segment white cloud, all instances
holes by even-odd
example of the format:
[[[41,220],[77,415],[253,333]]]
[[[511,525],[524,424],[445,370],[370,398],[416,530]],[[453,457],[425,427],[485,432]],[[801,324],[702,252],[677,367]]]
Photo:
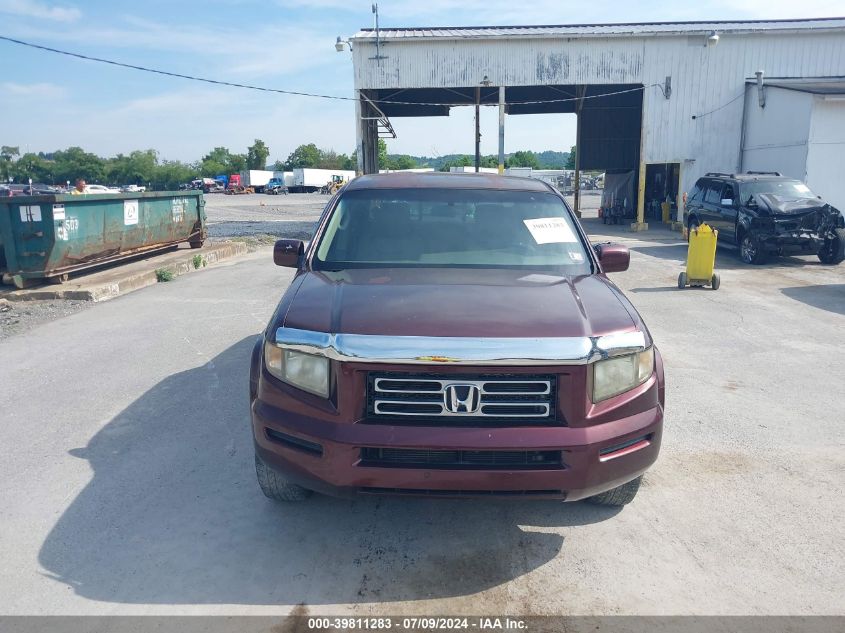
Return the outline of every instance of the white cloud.
[[[160,53],[181,53],[180,57],[174,58],[178,66],[172,62],[165,64],[147,64],[178,72],[232,80],[265,76],[294,74],[323,65],[336,62],[334,36],[305,27],[260,25],[243,28],[202,25],[164,23],[126,15],[122,20],[104,22],[90,21],[71,29],[55,30],[33,25],[19,25],[14,32],[19,37],[78,44],[78,52],[92,53],[91,45],[111,50],[103,57],[134,62],[143,62],[143,57],[114,53],[119,49]]]
[[[65,7],[51,6],[35,0],[0,0],[0,13],[4,13],[19,16],[51,20],[62,22],[73,22],[79,19],[82,15],[80,10],[74,7]]]
[[[47,97],[54,98],[64,94],[64,88],[50,83],[36,83],[26,84],[11,82],[5,82],[0,85],[0,91],[12,96],[33,97]]]

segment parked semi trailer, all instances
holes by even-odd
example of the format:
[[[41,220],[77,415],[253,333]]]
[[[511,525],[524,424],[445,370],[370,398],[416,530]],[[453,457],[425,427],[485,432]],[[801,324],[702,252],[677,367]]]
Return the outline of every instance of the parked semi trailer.
[[[335,177],[339,177],[342,181],[347,182],[355,177],[355,171],[349,170],[340,170],[309,168],[297,168],[293,170],[293,184],[288,187],[291,193],[312,193],[320,190],[329,183],[334,181]]]
[[[274,175],[274,171],[262,170],[247,170],[240,173],[241,186],[245,188],[252,188],[255,193],[262,193],[265,187]]]

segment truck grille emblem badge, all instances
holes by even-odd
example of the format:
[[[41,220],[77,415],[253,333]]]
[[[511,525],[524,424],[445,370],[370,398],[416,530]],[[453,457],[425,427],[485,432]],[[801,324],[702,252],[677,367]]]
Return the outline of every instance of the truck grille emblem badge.
[[[463,413],[468,414],[475,413],[480,409],[481,403],[481,390],[477,385],[467,384],[450,384],[445,387],[444,394],[444,405],[448,412],[458,414]]]

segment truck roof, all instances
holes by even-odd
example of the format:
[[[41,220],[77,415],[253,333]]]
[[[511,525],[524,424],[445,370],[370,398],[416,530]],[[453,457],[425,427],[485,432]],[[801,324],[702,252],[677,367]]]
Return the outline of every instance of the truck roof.
[[[363,175],[352,180],[347,186],[347,190],[414,188],[457,189],[476,189],[522,191],[550,192],[551,188],[542,181],[530,178],[507,176],[500,176],[495,174],[432,172],[424,173],[405,172],[399,173]]]

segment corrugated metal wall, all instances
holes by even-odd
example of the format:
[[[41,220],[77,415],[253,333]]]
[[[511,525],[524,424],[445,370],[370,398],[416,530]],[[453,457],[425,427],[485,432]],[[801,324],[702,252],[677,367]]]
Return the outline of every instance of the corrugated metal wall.
[[[813,109],[814,95],[793,90],[771,87],[766,90],[766,108],[759,108],[757,87],[750,84],[747,88],[743,166],[743,170],[776,171],[801,180],[806,179],[808,145]]]
[[[842,162],[845,145],[845,101],[831,101],[815,96],[809,137],[807,162],[806,167],[807,175],[806,182],[815,193],[840,210],[845,210],[845,186]]]
[[[486,75],[492,85],[519,86],[554,84],[644,84],[645,162],[684,162],[682,189],[687,191],[704,171],[731,171],[739,168],[744,84],[759,69],[770,77],[802,77],[845,76],[845,33],[833,31],[819,32],[808,31],[796,33],[723,34],[717,46],[706,46],[704,35],[615,38],[499,39],[444,40],[435,38],[383,42],[381,52],[388,59],[374,60],[375,44],[357,40],[354,52],[355,88],[395,88],[462,87],[477,85]],[[672,95],[666,100],[659,86],[671,75]]]

